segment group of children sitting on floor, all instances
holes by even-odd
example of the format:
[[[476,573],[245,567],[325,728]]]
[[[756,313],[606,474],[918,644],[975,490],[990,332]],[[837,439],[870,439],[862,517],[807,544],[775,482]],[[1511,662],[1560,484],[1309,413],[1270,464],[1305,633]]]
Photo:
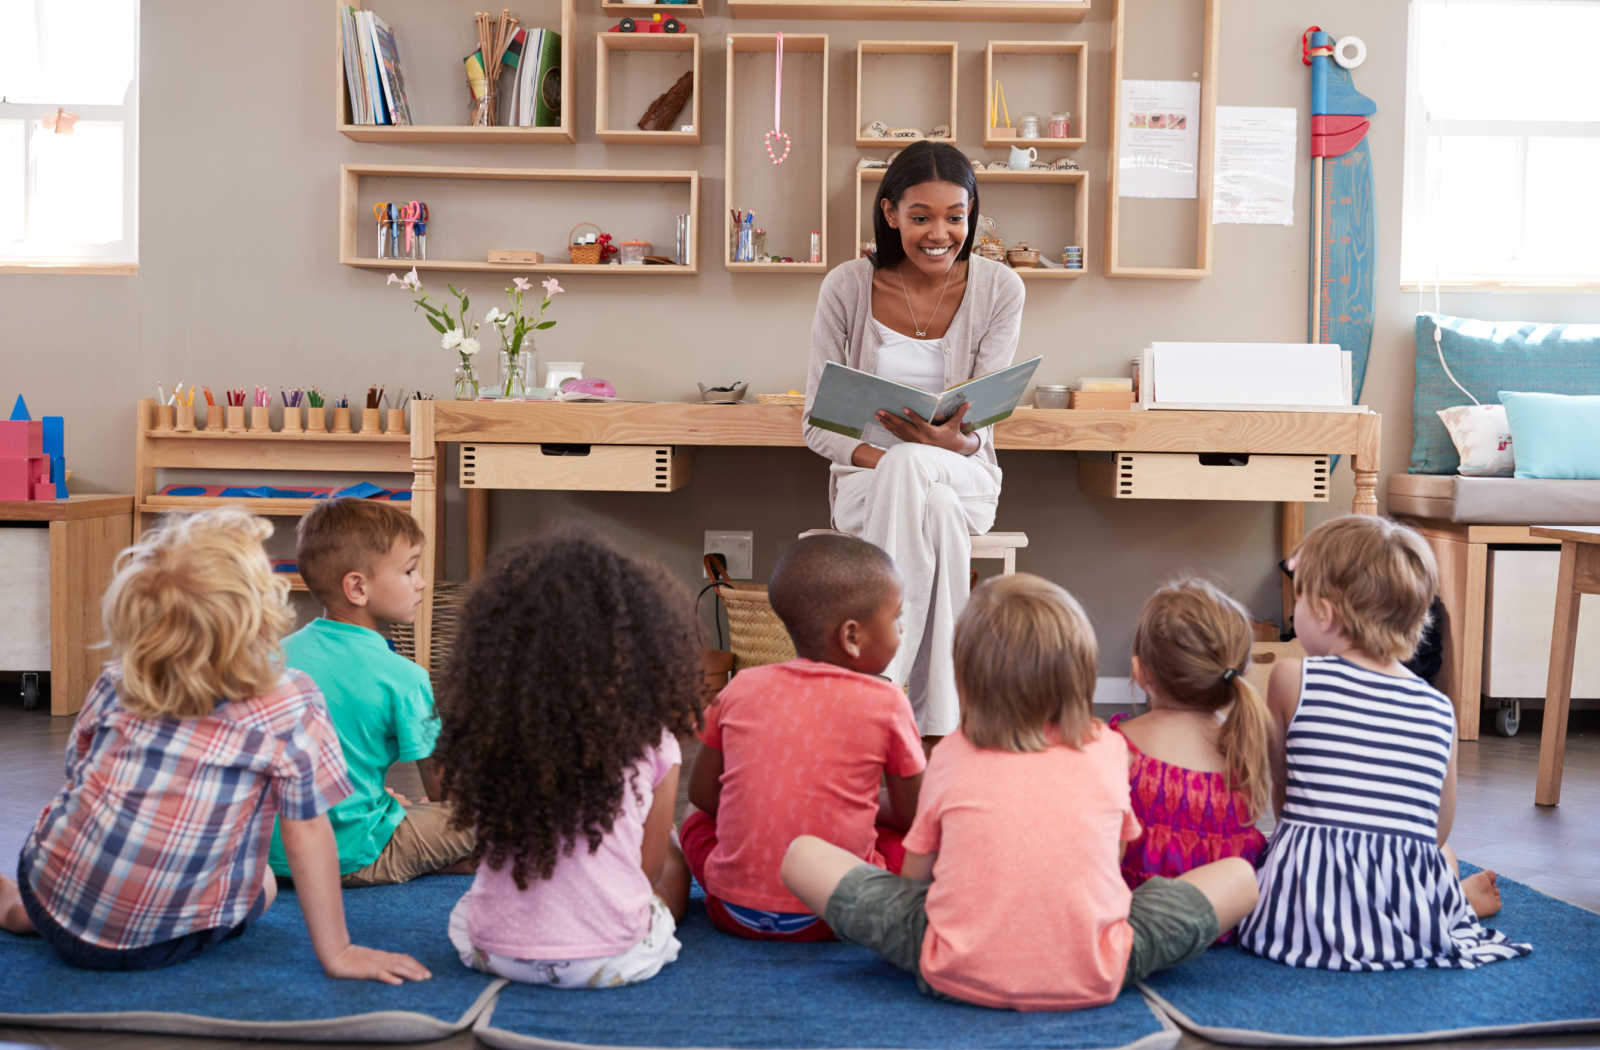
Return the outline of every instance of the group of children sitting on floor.
[[[431,976],[414,958],[351,944],[340,891],[458,870],[476,878],[441,926],[468,967],[529,983],[582,989],[642,982],[676,959],[692,873],[718,931],[766,941],[857,941],[913,975],[923,993],[992,1007],[1066,1010],[1107,1003],[1132,983],[1234,936],[1244,950],[1294,966],[1355,970],[1476,966],[1531,950],[1479,924],[1500,905],[1492,872],[1461,879],[1447,839],[1456,795],[1452,705],[1399,663],[1416,645],[1437,580],[1431,552],[1411,530],[1379,517],[1341,517],[1314,530],[1295,553],[1296,630],[1311,658],[1279,662],[1263,699],[1246,680],[1252,638],[1245,610],[1211,583],[1184,579],[1147,600],[1134,637],[1132,672],[1151,710],[1107,726],[1092,715],[1098,646],[1088,615],[1065,589],[1031,574],[1001,576],[974,590],[953,640],[962,725],[926,754],[904,691],[879,676],[897,650],[903,581],[882,549],[843,535],[809,536],[782,555],[769,592],[798,659],[740,672],[704,713],[692,603],[662,571],[574,531],[526,543],[501,553],[468,598],[436,708],[426,673],[392,650],[381,629],[413,620],[422,596],[422,536],[409,515],[386,504],[338,498],[309,511],[297,529],[299,568],[325,615],[290,636],[286,580],[270,571],[264,520],[230,508],[167,521],[122,554],[103,609],[113,660],[90,691],[67,745],[66,782],[25,840],[14,883],[0,876],[0,928],[39,935],[69,964],[116,971],[167,966],[240,934],[272,904],[279,876],[292,878],[316,956],[328,975],[398,982]],[[683,738],[699,732],[686,820],[673,829]],[[427,797],[411,802],[384,787],[392,764],[416,760]],[[1277,823],[1269,844],[1255,826],[1271,809]]]

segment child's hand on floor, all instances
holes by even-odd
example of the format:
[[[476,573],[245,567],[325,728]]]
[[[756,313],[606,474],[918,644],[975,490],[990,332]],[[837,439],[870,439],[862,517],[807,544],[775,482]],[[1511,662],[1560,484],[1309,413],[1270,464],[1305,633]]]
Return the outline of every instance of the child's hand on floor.
[[[347,946],[325,966],[326,975],[336,978],[377,980],[390,985],[400,985],[405,980],[419,981],[432,978],[431,972],[409,955],[378,950],[351,944]]]
[[[409,808],[412,804],[410,800],[400,792],[386,786],[385,791],[403,806]],[[420,801],[426,801],[425,798]]]

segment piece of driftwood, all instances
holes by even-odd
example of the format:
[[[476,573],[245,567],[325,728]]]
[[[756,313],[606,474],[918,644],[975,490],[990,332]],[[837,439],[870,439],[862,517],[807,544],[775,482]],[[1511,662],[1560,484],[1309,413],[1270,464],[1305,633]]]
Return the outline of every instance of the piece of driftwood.
[[[652,131],[662,131],[671,130],[685,105],[693,89],[693,71],[683,74],[669,89],[654,100],[636,124],[641,130]]]

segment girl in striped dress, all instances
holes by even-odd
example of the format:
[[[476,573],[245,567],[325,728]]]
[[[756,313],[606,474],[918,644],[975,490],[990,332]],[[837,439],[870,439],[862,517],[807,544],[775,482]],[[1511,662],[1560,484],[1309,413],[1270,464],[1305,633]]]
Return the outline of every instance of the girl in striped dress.
[[[1471,968],[1530,953],[1530,945],[1514,943],[1477,921],[1498,911],[1499,897],[1492,871],[1461,879],[1454,855],[1445,844],[1453,817],[1456,783],[1454,710],[1448,699],[1406,670],[1399,661],[1415,649],[1438,580],[1433,554],[1415,531],[1383,518],[1352,515],[1330,521],[1308,535],[1293,558],[1296,594],[1295,629],[1310,658],[1277,663],[1269,680],[1268,705],[1281,734],[1274,743],[1274,802],[1280,818],[1258,874],[1259,903],[1239,928],[1243,949],[1288,965],[1337,970],[1380,970],[1419,967]]]

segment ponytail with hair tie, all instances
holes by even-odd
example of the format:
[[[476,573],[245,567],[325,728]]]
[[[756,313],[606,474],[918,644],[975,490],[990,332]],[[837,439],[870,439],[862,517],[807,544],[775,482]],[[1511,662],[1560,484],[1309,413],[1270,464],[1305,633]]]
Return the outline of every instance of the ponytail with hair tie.
[[[1224,684],[1228,684],[1241,674],[1239,671],[1233,667],[1229,667],[1222,672],[1221,679]]]

